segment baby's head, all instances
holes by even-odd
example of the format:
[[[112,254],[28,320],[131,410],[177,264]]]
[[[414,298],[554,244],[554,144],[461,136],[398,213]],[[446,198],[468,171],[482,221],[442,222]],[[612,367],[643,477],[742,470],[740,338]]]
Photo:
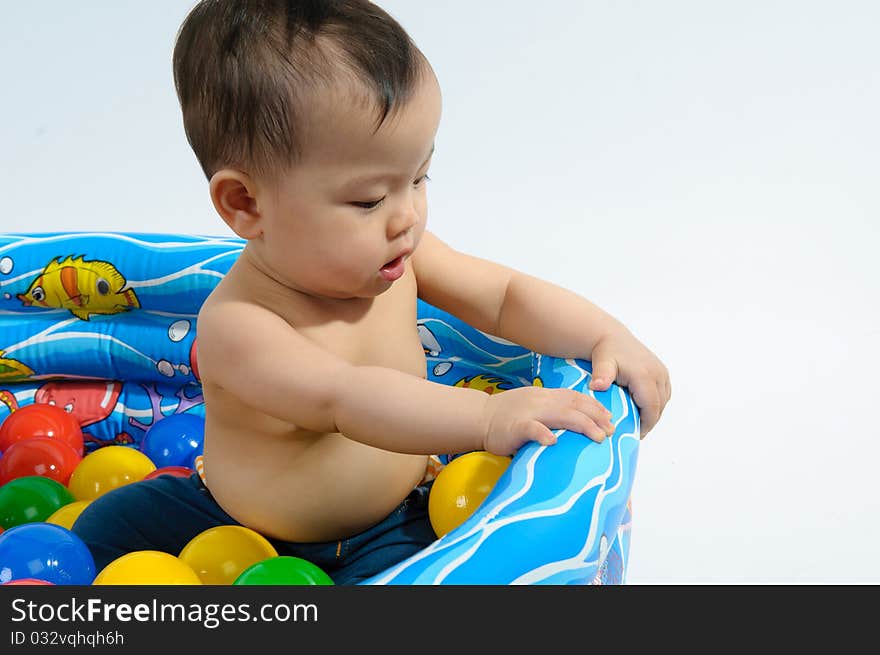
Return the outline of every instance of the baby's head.
[[[400,25],[382,9],[365,0],[205,0],[194,7],[180,29],[174,51],[174,77],[188,139],[210,183],[211,197],[217,211],[235,233],[249,241],[246,249],[253,264],[277,282],[306,294],[336,298],[373,297],[388,289],[403,267],[383,265],[416,247],[426,224],[425,178],[441,113],[440,91],[431,66]]]

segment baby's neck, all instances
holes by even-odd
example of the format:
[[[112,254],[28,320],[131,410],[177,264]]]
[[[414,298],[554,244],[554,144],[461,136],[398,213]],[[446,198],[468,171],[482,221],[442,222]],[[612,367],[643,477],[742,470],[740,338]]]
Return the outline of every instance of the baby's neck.
[[[362,315],[371,307],[375,299],[358,297],[346,298],[338,298],[321,295],[284,280],[262,261],[258,254],[246,245],[240,257],[232,267],[239,274],[247,287],[253,290],[256,300],[262,304],[287,303],[306,303],[315,308],[319,308],[331,313],[356,319],[356,315]]]

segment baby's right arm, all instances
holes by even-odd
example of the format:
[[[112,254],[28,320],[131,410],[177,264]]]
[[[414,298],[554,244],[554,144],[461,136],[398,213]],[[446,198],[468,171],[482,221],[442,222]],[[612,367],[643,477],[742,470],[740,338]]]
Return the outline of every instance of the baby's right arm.
[[[338,432],[354,440],[390,451],[414,454],[455,453],[482,450],[509,456],[530,439],[549,446],[557,440],[551,429],[570,429],[600,441],[612,432],[609,413],[592,397],[572,390],[526,387],[491,395],[475,389],[443,385],[389,368],[353,365],[309,341],[275,313],[243,302],[222,302],[203,309],[198,325],[199,368],[203,378],[217,384],[260,411],[305,429],[320,432]],[[229,327],[247,325],[247,331]]]

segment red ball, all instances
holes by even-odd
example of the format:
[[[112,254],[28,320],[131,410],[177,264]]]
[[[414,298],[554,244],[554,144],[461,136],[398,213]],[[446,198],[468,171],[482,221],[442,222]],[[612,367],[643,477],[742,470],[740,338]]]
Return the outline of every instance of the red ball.
[[[72,473],[82,458],[68,443],[57,438],[43,437],[34,437],[13,443],[0,459],[0,487],[15,478],[37,475],[50,478],[66,486]]]
[[[47,581],[34,578],[22,578],[18,579],[12,580],[2,583],[4,585],[20,585],[24,586],[35,585],[54,585],[54,583]]]
[[[0,425],[0,452],[5,452],[16,442],[36,437],[46,437],[58,439],[67,443],[78,455],[82,456],[84,443],[81,428],[76,418],[58,406],[40,403],[23,406],[11,413]]]
[[[197,338],[192,341],[190,352],[190,364],[192,372],[195,378],[200,381],[200,377],[199,372],[197,358]]]
[[[165,467],[157,468],[146,475],[143,479],[146,480],[152,479],[161,475],[165,474],[174,476],[187,478],[191,476],[195,471],[189,468],[181,466],[167,466]]]

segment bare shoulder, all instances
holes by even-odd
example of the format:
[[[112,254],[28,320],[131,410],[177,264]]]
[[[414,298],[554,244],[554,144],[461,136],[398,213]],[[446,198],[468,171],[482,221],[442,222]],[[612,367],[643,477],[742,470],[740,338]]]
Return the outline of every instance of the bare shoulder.
[[[204,303],[197,320],[198,358],[201,380],[211,389],[223,389],[251,407],[288,423],[320,431],[332,431],[332,421],[326,410],[334,392],[333,383],[337,371],[347,366],[346,362],[304,336],[283,317],[266,305],[254,300],[235,285],[218,286]]]
[[[226,285],[223,280],[207,298],[200,309],[197,320],[197,332],[200,370],[211,380],[217,367],[227,368],[231,361],[254,361],[254,357],[264,358],[267,344],[273,344],[276,348],[289,349],[291,340],[296,338],[296,332],[282,317],[233,285]]]
[[[460,261],[461,254],[457,252],[431,232],[425,229],[418,246],[411,256],[412,268],[417,286],[418,297],[439,307],[451,301],[446,290],[458,276],[456,266]],[[452,311],[452,306],[442,306],[448,311]]]
[[[248,300],[248,296],[239,292],[234,285],[229,284],[224,278],[205,300],[199,311],[197,321],[197,331],[200,341],[211,337],[220,331],[232,334],[245,334],[244,330],[230,328],[234,326],[241,328],[248,325],[255,320],[259,321],[267,310],[255,302]]]
[[[414,272],[417,279],[430,276],[437,266],[450,265],[450,259],[454,259],[454,251],[429,230],[425,230],[417,247],[411,257]]]
[[[497,320],[510,277],[515,271],[497,263],[461,252],[451,247],[426,230],[412,257],[413,268],[417,282],[419,299],[455,315],[481,330],[492,333],[496,330]]]

